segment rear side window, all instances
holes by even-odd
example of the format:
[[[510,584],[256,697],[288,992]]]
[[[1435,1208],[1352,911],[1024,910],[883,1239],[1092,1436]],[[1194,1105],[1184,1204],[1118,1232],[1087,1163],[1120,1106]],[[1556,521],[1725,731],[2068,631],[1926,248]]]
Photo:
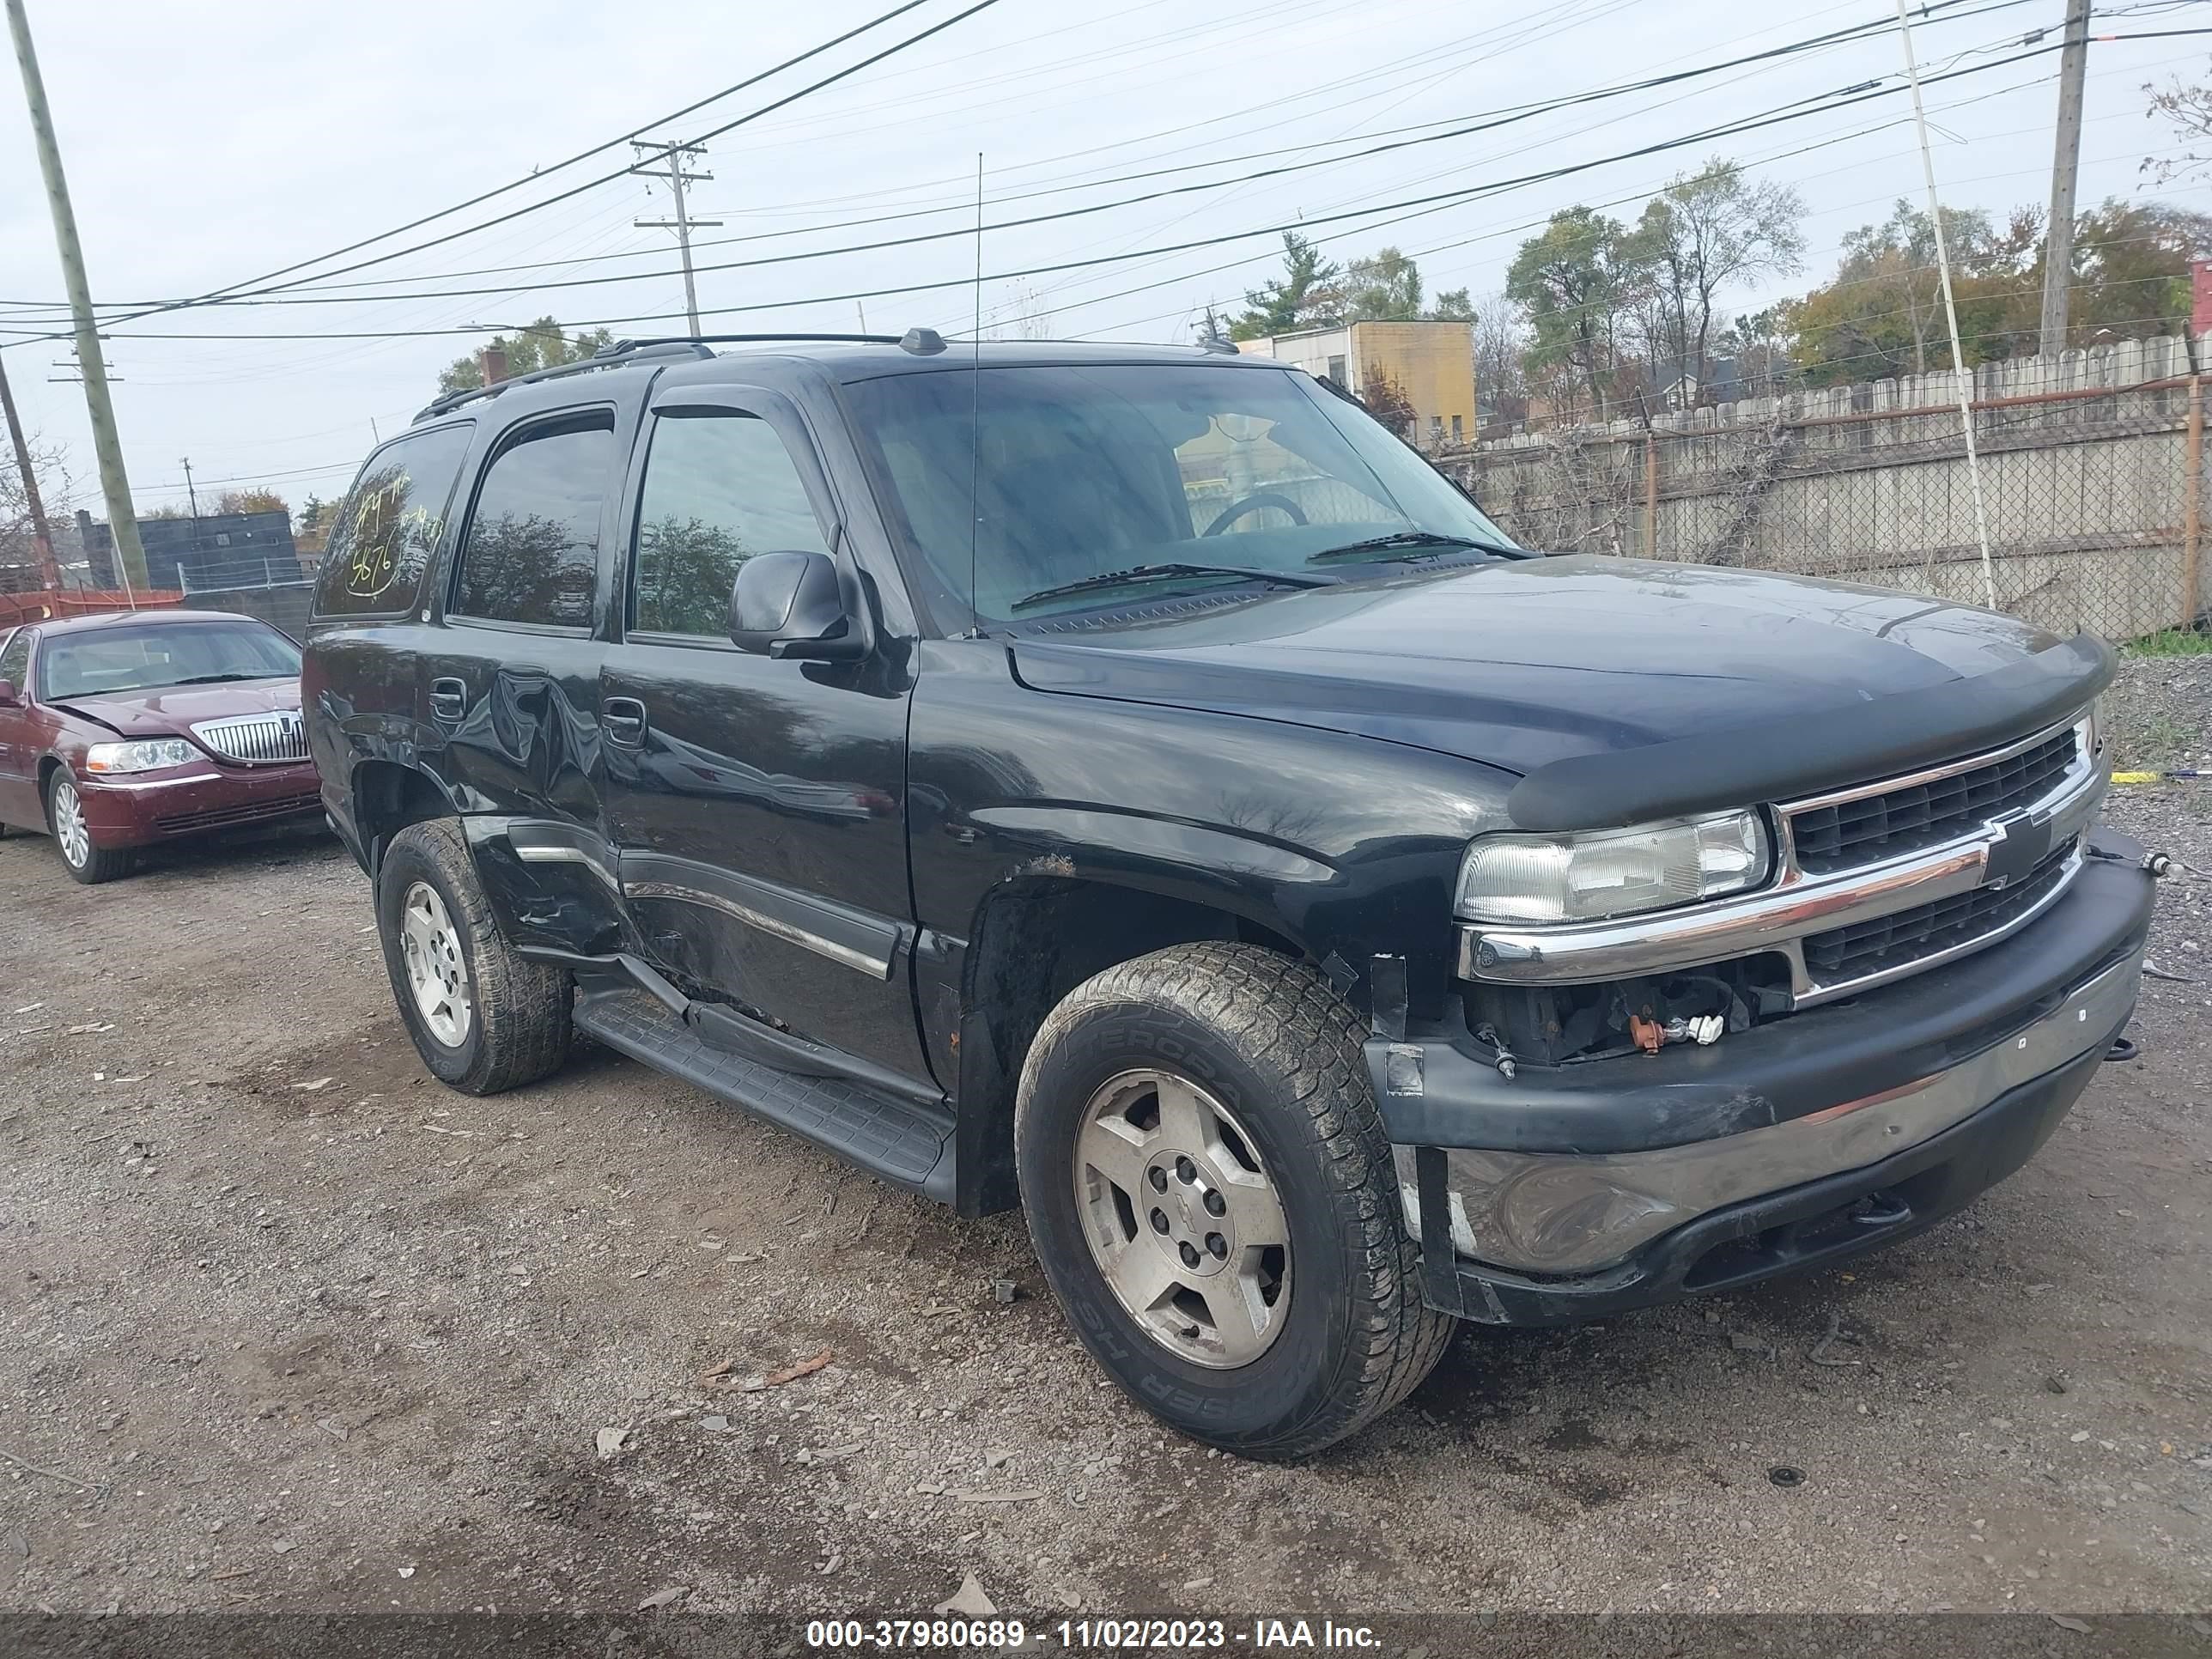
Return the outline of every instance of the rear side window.
[[[33,635],[28,629],[19,629],[5,637],[4,645],[0,645],[0,681],[6,681],[20,693],[27,692],[26,671]]]
[[[337,513],[316,589],[314,611],[319,617],[397,616],[412,609],[421,599],[425,572],[433,558],[471,436],[471,422],[463,422],[405,435],[374,452]]]
[[[763,551],[830,551],[793,458],[767,421],[753,415],[720,412],[659,417],[651,439],[639,512],[631,625],[637,631],[726,639],[733,580],[742,562]]]
[[[588,628],[592,617],[603,505],[618,464],[611,411],[596,411],[527,428],[494,458],[484,476],[464,538],[451,611],[471,618],[573,628]]]

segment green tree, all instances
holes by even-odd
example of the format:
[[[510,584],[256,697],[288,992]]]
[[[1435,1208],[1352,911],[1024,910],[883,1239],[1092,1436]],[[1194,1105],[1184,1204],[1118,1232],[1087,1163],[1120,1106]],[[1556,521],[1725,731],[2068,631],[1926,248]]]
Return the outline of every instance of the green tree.
[[[1800,268],[1805,244],[1799,227],[1805,208],[1796,191],[1777,183],[1748,179],[1737,164],[1717,156],[1695,173],[1679,176],[1646,204],[1633,231],[1622,242],[1619,253],[1624,266],[1634,271],[1651,321],[1650,359],[1656,379],[1670,381],[1680,374],[1706,381],[1721,293],[1772,276],[1794,275]]]
[[[1926,212],[1899,198],[1887,221],[1857,228],[1843,238],[1841,258],[1832,283],[1787,307],[1797,356],[1815,384],[1927,372],[1931,345],[1939,346],[1944,365],[1949,359],[1932,221]],[[1984,278],[1997,273],[2004,260],[1989,215],[1979,209],[1945,209],[1944,234],[1967,310]]]
[[[1307,328],[1332,325],[1341,319],[1340,303],[1335,285],[1341,273],[1334,263],[1325,260],[1314,243],[1293,232],[1284,233],[1285,276],[1245,295],[1250,308],[1232,327],[1231,337],[1238,340],[1259,337]]]
[[[1475,322],[1477,313],[1468,288],[1439,292],[1427,314],[1431,320]]]
[[[281,512],[290,517],[289,505],[282,495],[264,487],[225,491],[218,497],[212,512],[221,514],[237,514]]]
[[[612,343],[612,333],[604,327],[568,336],[553,317],[544,316],[511,334],[495,335],[485,346],[505,350],[510,377],[586,359]],[[453,361],[440,376],[440,393],[481,387],[484,382],[479,355],[472,353]]]
[[[1952,361],[1930,220],[1902,200],[1887,222],[1851,233],[1831,282],[1780,307],[1792,355],[1811,386],[1832,385],[1948,368]],[[2212,242],[2212,219],[2167,204],[2113,199],[2077,215],[2069,307],[2069,345],[2179,331],[2190,313],[2190,261]],[[2037,351],[2045,241],[2040,210],[2026,206],[2013,212],[2002,229],[1981,210],[1945,210],[1944,225],[1962,343],[1970,365]]]
[[[1352,261],[1344,272],[1340,318],[1346,322],[1373,320],[1408,321],[1422,318],[1423,283],[1416,263],[1395,246],[1386,246],[1371,256]]]
[[[1616,370],[1616,337],[1623,314],[1633,300],[1633,285],[1621,251],[1625,234],[1620,222],[1581,205],[1553,214],[1544,232],[1522,244],[1507,272],[1506,293],[1527,317],[1534,337],[1523,359],[1531,370],[1565,368],[1589,390],[1594,414],[1602,418]]]

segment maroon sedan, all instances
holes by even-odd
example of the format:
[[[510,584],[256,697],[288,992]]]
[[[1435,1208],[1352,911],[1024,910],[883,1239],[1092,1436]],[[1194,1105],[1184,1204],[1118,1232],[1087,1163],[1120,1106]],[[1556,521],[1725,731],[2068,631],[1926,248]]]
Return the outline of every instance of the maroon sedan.
[[[247,616],[169,610],[29,623],[0,636],[0,825],[51,832],[72,878],[88,884],[127,874],[135,848],[152,842],[319,815],[319,777],[307,755],[300,714],[299,647],[279,630]]]

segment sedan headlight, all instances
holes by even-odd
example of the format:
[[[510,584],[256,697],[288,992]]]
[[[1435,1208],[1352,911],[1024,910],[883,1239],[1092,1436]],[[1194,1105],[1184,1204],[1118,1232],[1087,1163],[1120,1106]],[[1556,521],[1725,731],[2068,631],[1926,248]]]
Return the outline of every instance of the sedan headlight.
[[[93,744],[87,750],[84,766],[86,772],[97,775],[128,774],[166,769],[187,764],[203,758],[200,750],[181,738]]]
[[[1674,907],[1749,889],[1765,880],[1772,862],[1770,842],[1760,815],[1743,811],[1654,823],[1620,830],[1543,836],[1504,834],[1483,836],[1471,844],[1462,861],[1455,906],[1460,917],[1478,921],[1525,924],[1583,921]]]

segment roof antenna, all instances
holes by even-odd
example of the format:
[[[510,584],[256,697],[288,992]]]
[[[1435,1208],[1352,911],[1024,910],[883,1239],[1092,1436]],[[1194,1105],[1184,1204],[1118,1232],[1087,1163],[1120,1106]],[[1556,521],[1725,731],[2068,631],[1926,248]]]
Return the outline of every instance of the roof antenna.
[[[977,550],[980,520],[980,395],[984,165],[983,153],[977,152],[973,334],[972,337],[971,407],[970,576],[971,636],[985,637],[981,627],[977,591]]]

